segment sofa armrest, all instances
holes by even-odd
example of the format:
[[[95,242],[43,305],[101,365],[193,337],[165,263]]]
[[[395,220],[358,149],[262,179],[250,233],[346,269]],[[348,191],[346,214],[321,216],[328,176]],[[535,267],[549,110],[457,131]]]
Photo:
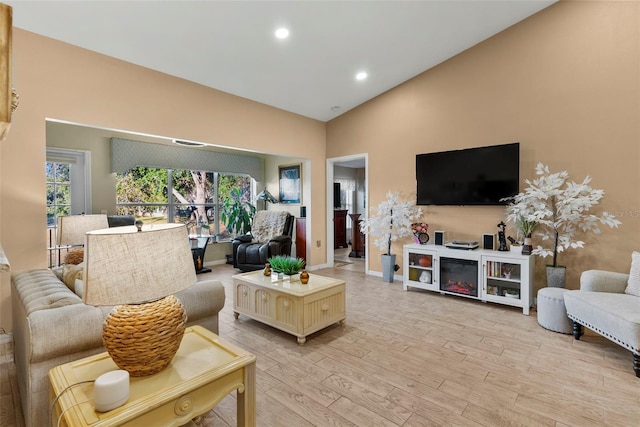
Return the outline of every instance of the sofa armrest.
[[[37,311],[28,316],[26,335],[23,342],[27,346],[25,353],[28,363],[35,363],[64,355],[102,347],[102,329],[105,318],[112,307],[95,307],[83,304],[75,304],[54,309]]]
[[[252,241],[253,237],[249,234],[245,234],[245,235],[236,236],[233,240],[233,241],[237,241],[241,243],[248,243]]]
[[[582,272],[580,279],[580,290],[583,291],[599,292],[620,293],[624,293],[629,278],[629,274],[599,270],[590,270]]]
[[[292,240],[292,238],[290,236],[286,235],[278,235],[280,236],[275,236],[270,239],[269,242],[280,242],[282,243],[287,242],[291,242]]]
[[[176,296],[184,305],[189,322],[195,321],[212,316],[220,311],[224,307],[225,299],[225,290],[223,284],[217,280],[203,280],[197,282],[191,287],[176,294]]]

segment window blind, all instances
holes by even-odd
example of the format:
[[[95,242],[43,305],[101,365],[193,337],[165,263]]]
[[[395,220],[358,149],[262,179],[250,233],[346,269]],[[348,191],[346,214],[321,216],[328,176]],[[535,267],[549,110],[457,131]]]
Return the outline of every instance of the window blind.
[[[138,141],[116,138],[111,138],[111,172],[121,173],[138,166],[172,169],[198,170],[236,174],[248,174],[257,181],[264,181],[264,161],[260,157],[219,152],[200,148],[196,149]]]

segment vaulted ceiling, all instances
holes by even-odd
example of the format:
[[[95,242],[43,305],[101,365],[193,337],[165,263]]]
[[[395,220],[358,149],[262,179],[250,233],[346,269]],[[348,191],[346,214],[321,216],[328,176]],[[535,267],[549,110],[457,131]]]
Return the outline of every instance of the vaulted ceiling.
[[[54,1],[3,1],[13,7],[13,22],[16,27],[185,79],[226,92],[322,121],[327,121],[388,90],[553,4],[556,0],[472,1],[118,1]],[[287,28],[290,35],[285,39],[276,38],[274,32],[280,28]],[[360,71],[368,76],[360,81],[354,78]]]

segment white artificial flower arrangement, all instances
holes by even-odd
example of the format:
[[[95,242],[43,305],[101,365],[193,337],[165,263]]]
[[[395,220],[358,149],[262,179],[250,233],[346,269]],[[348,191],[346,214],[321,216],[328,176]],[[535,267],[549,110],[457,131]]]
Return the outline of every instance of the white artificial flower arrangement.
[[[553,256],[553,266],[557,268],[557,254],[571,248],[584,248],[584,242],[575,238],[578,231],[600,233],[599,224],[606,225],[612,228],[616,228],[622,223],[606,211],[599,216],[589,212],[598,204],[605,194],[603,190],[593,189],[589,184],[592,180],[588,175],[580,184],[569,180],[568,171],[550,173],[548,166],[538,163],[536,167],[537,178],[532,181],[526,180],[527,188],[512,198],[507,210],[507,220],[515,224],[523,220],[537,225],[538,235],[544,241],[553,245],[549,247],[537,246],[531,253],[542,257]]]
[[[361,222],[360,229],[365,234],[378,236],[373,242],[377,247],[384,251],[386,250],[386,255],[391,255],[391,247],[392,243],[401,238],[412,235],[412,223],[422,215],[422,209],[409,202],[400,200],[400,195],[396,192],[388,192],[386,200],[373,208],[375,214]]]

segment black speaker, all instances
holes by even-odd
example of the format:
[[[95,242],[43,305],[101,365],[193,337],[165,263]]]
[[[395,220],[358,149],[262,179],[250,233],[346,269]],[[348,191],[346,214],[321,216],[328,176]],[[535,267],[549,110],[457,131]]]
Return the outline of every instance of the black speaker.
[[[334,183],[334,196],[333,207],[338,210],[341,206],[341,188],[340,183]]]
[[[300,209],[300,218],[306,218],[306,206],[301,206]]]
[[[434,244],[437,245],[444,245],[445,243],[445,231],[434,231]]]
[[[495,246],[496,236],[495,234],[483,234],[483,240],[482,238],[483,245],[483,249],[490,250],[495,250]]]

